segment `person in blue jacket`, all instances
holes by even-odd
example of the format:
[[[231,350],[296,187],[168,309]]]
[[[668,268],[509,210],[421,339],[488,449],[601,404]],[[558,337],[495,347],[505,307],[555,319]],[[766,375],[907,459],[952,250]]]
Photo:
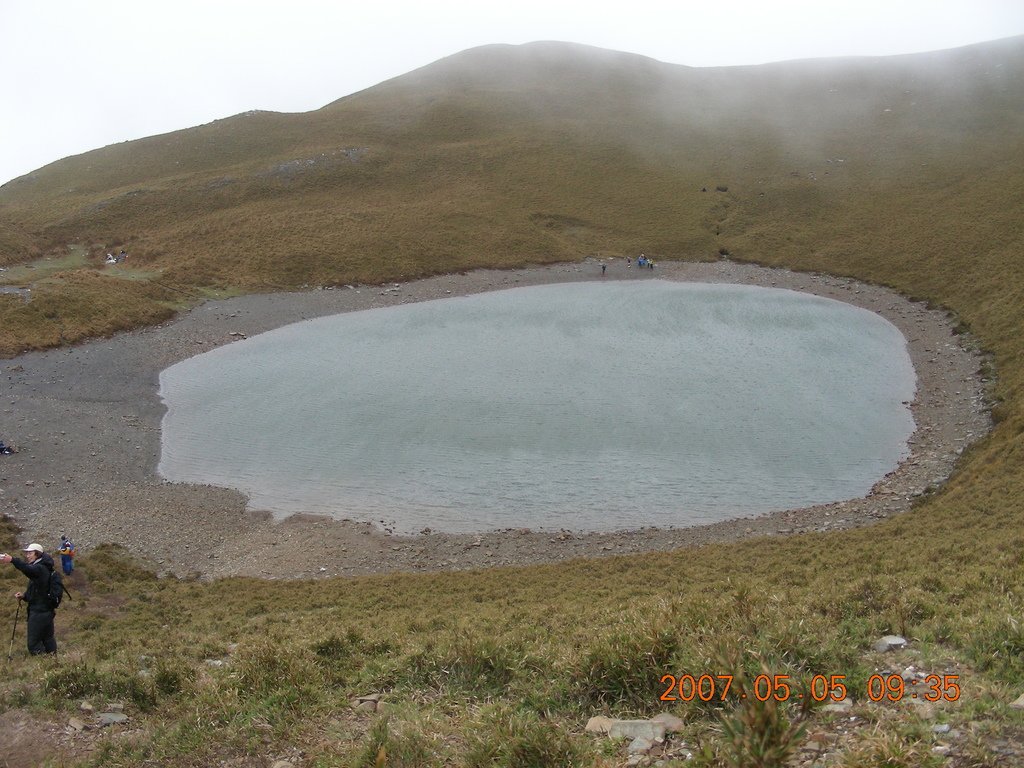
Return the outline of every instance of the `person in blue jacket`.
[[[33,543],[24,548],[25,561],[6,554],[0,555],[0,563],[10,563],[30,580],[25,592],[17,592],[14,596],[27,604],[27,644],[29,652],[34,655],[57,652],[54,628],[55,611],[49,597],[49,581],[54,569],[54,563],[51,557],[45,553],[39,544]]]
[[[73,543],[66,535],[62,534],[60,538],[60,545],[58,551],[61,558],[61,564],[63,573],[67,576],[71,574],[73,570],[73,560],[75,553],[75,548]]]

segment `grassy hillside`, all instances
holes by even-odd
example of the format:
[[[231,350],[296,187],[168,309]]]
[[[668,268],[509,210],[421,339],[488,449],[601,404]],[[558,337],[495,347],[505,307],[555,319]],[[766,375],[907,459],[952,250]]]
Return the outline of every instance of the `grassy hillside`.
[[[88,249],[94,271],[108,249],[126,247],[132,261],[174,287],[236,286],[246,290],[388,280],[487,265],[505,266],[643,249],[666,258],[709,258],[724,246],[746,259],[798,261],[820,246],[876,225],[877,212],[924,208],[944,222],[981,189],[1018,173],[1021,142],[1022,41],[1013,40],[938,54],[722,69],[693,69],[563,43],[489,47],[468,51],[306,114],[247,113],[196,128],[112,146],[60,161],[0,187],[0,262],[9,264],[79,243]],[[28,308],[9,301],[2,309],[1,352],[54,343]],[[98,331],[69,311],[60,317],[66,341]],[[148,323],[162,311],[140,304],[129,320]],[[915,242],[933,232],[929,221],[906,233]],[[1010,188],[994,212],[1013,210]],[[69,296],[60,280],[49,289]]]
[[[906,515],[867,529],[529,569],[288,584],[230,580],[210,585],[154,579],[108,551],[85,563],[90,582],[81,607],[61,618],[78,663],[43,670],[19,660],[5,684],[9,700],[43,712],[72,710],[82,698],[127,700],[138,731],[134,738],[101,740],[93,765],[241,765],[273,754],[302,765],[621,765],[625,759],[609,742],[580,733],[590,714],[647,715],[660,710],[661,675],[771,672],[806,685],[813,674],[845,674],[857,701],[855,722],[816,711],[804,722],[798,705],[675,703],[698,765],[778,766],[788,741],[834,745],[832,764],[854,766],[1018,766],[1024,758],[1024,719],[1007,705],[1024,691],[1024,256],[1024,38],[935,54],[694,70],[592,49],[550,44],[471,50],[304,115],[253,114],[72,157],[0,188],[0,244],[8,264],[30,256],[19,243],[53,253],[82,242],[96,255],[123,242],[135,264],[177,287],[235,286],[243,289],[389,279],[449,270],[644,250],[661,258],[713,258],[722,247],[743,260],[856,276],[941,305],[956,313],[992,354],[998,375],[995,432],[965,456],[953,480]],[[0,303],[0,343],[7,352],[80,335],[108,332],[96,308],[123,283],[89,266],[47,276],[48,304]],[[870,674],[909,667],[959,676],[964,693],[958,702],[870,704],[863,693]],[[121,317],[144,323],[172,310],[179,295],[141,276]],[[871,642],[890,631],[910,638],[911,650],[884,657],[871,652]],[[396,706],[385,714],[355,713],[348,700],[379,691]],[[939,742],[953,744],[949,760],[931,749]],[[932,728],[944,722],[958,734],[938,737]],[[808,726],[800,740],[786,728],[797,721]]]

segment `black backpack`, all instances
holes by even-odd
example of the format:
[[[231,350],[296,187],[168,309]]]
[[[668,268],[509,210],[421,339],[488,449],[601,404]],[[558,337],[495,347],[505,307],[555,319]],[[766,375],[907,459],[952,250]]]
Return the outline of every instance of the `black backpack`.
[[[63,577],[59,570],[55,569],[50,574],[48,581],[47,596],[53,610],[55,610],[59,607],[64,596],[67,595],[70,599],[71,596],[64,586]]]

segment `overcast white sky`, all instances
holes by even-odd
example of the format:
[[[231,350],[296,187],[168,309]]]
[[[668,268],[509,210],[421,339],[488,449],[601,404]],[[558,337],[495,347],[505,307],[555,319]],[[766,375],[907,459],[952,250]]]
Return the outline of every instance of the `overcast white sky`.
[[[464,49],[484,44],[563,40],[646,55],[666,62],[695,66],[755,64],[789,59],[857,55],[887,55],[943,49],[1024,33],[1024,0],[731,0],[719,3],[697,0],[619,2],[534,0],[498,3],[445,0],[161,0],[0,0],[0,184],[60,158],[112,143],[185,128],[252,109],[306,111]]]

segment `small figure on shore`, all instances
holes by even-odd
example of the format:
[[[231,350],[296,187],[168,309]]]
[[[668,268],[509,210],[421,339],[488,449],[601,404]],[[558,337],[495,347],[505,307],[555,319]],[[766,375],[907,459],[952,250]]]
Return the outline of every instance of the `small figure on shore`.
[[[1,439],[0,442],[0,455],[10,455],[14,453],[13,447],[5,444]]]
[[[66,535],[62,534],[60,538],[60,545],[58,551],[61,557],[61,564],[64,575],[70,575],[73,570],[73,560],[75,552],[75,548],[73,543]]]
[[[605,275],[607,266],[605,263],[601,263],[601,267],[602,275],[603,277]]]
[[[30,580],[25,592],[15,592],[15,599],[27,603],[27,645],[29,653],[33,655],[56,653],[57,647],[54,631],[55,606],[50,597],[51,580],[54,576],[54,564],[52,558],[44,552],[39,544],[33,543],[24,548],[25,561],[6,554],[0,555],[0,563],[10,563]]]

